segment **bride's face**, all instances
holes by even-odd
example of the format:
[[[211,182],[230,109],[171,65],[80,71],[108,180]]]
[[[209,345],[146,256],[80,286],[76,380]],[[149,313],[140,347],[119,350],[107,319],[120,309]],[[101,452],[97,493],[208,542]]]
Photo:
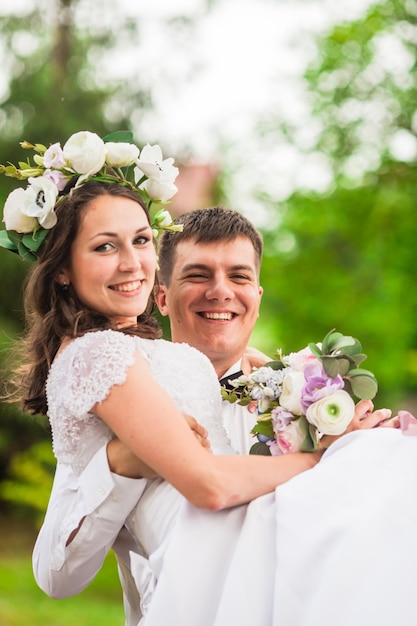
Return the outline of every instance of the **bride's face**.
[[[156,268],[156,255],[152,237],[152,231],[144,211],[138,203],[126,197],[105,195],[99,196],[86,207],[78,233],[72,245],[70,267],[61,271],[56,279],[61,283],[70,283],[81,301],[90,308],[106,316],[118,326],[125,326],[135,322],[137,317],[145,310],[150,294],[153,288]]]

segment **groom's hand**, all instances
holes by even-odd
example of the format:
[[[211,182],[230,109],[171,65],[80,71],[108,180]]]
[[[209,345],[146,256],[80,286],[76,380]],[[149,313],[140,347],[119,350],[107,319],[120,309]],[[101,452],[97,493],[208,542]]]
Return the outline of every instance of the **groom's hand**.
[[[155,478],[158,474],[131,452],[129,448],[118,439],[114,437],[107,445],[107,455],[109,467],[113,473],[129,478]]]
[[[183,415],[189,426],[193,432],[200,444],[206,449],[211,450],[210,443],[208,439],[208,433],[206,429],[198,423],[195,418],[187,414],[183,413]]]
[[[267,355],[253,347],[247,346],[244,355],[243,354],[241,368],[244,373],[247,374],[251,373],[253,368],[260,368],[272,359]]]

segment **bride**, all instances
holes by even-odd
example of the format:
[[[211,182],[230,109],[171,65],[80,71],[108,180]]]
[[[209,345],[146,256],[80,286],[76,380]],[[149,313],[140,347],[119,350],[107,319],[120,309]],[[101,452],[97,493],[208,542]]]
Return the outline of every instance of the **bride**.
[[[18,388],[27,411],[49,415],[51,424],[54,452],[59,462],[79,475],[96,452],[116,435],[143,463],[144,475],[153,471],[162,478],[149,480],[135,510],[127,523],[143,548],[144,560],[132,563],[136,582],[142,591],[145,626],[177,625],[204,626],[235,624],[266,626],[279,623],[280,614],[291,613],[291,599],[285,597],[285,560],[281,571],[282,538],[285,534],[285,517],[281,520],[277,514],[286,481],[313,473],[321,453],[299,453],[278,457],[232,455],[224,429],[216,418],[221,411],[217,377],[208,359],[189,346],[156,339],[157,329],[146,311],[154,284],[156,258],[149,215],[137,192],[121,184],[89,180],[62,197],[53,208],[56,219],[39,248],[39,260],[30,275],[26,288],[25,301],[29,330],[26,340],[27,364],[22,370]],[[214,455],[198,443],[184,420],[183,413],[192,414],[206,427]],[[280,570],[284,578],[278,585]],[[36,196],[40,204],[45,196]]]
[[[71,466],[78,476],[97,450],[115,435],[146,464],[195,506],[215,511],[240,505],[268,492],[295,475],[314,466],[320,458],[320,453],[300,453],[280,458],[233,455],[218,417],[221,402],[216,374],[208,359],[193,348],[155,339],[157,331],[146,311],[154,285],[156,257],[148,211],[137,193],[119,184],[103,183],[93,179],[74,189],[55,206],[56,225],[49,229],[26,287],[25,303],[30,331],[26,341],[28,365],[24,369],[20,387],[24,408],[33,413],[48,414],[51,422],[54,452],[59,462]],[[198,443],[181,414],[192,414],[206,427],[214,454],[210,453]],[[146,550],[150,554],[161,539],[158,529],[147,525]],[[150,485],[143,502],[153,503],[152,492],[172,489],[157,481]],[[168,532],[170,518],[161,516],[164,537]],[[172,490],[178,507],[183,498]],[[132,528],[138,523],[139,515],[129,521]],[[176,509],[169,507],[170,517],[174,519]],[[157,499],[159,509],[164,496]]]

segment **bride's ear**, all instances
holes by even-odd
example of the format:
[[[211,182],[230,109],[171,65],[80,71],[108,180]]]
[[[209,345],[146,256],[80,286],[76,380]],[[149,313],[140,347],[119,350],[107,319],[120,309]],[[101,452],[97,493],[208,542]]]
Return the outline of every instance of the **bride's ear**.
[[[67,270],[63,269],[56,275],[55,280],[59,285],[64,286],[68,286],[70,283],[70,279]]]
[[[167,288],[163,285],[159,285],[154,297],[156,303],[161,314],[161,315],[166,316],[170,313],[169,312],[167,301]]]

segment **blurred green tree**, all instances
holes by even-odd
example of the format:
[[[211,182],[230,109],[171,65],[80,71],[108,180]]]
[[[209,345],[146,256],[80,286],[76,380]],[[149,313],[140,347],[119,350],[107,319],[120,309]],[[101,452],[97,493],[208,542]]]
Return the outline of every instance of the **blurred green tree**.
[[[311,152],[326,158],[333,175],[333,185],[324,194],[295,192],[285,203],[278,206],[267,197],[263,200],[273,206],[277,227],[265,235],[266,251],[262,280],[265,292],[261,316],[260,338],[264,343],[267,335],[279,337],[279,345],[288,350],[298,349],[311,340],[320,340],[332,327],[359,338],[368,357],[365,366],[373,370],[380,382],[380,391],[375,403],[398,408],[417,390],[417,336],[415,322],[417,315],[415,244],[417,233],[416,204],[417,116],[415,110],[417,91],[416,57],[417,37],[417,2],[408,0],[386,0],[373,5],[363,19],[339,25],[317,41],[317,54],[306,72],[315,123],[322,126]],[[296,144],[298,128],[287,126],[284,130]]]

